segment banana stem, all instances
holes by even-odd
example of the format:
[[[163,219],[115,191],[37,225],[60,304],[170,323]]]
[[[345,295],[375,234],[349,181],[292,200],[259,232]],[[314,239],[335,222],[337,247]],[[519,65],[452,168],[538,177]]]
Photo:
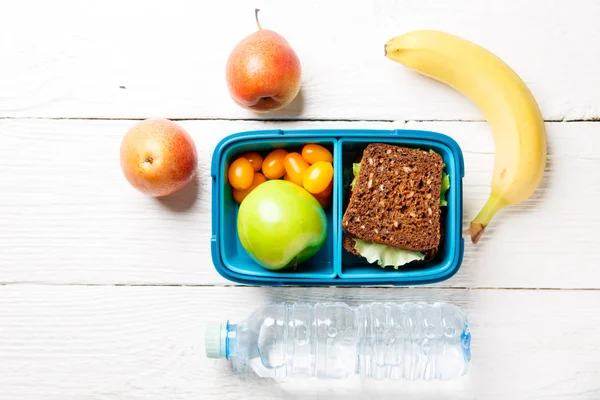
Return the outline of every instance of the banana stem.
[[[483,208],[471,223],[467,232],[471,237],[472,243],[476,244],[484,233],[485,229],[496,213],[508,204],[505,200],[500,197],[491,194]]]

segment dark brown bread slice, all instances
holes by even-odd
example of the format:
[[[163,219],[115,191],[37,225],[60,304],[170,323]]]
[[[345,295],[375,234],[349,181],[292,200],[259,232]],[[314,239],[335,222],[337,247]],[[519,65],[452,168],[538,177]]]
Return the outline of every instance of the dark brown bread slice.
[[[362,256],[361,255],[355,248],[355,243],[352,236],[349,235],[344,233],[343,236],[342,245],[343,249],[344,249],[350,253],[358,256]]]
[[[356,256],[363,257],[354,247],[354,238],[346,233],[342,237],[342,248],[348,252]],[[433,260],[439,251],[439,246],[434,249],[430,249],[425,252],[425,258],[422,260],[411,261],[409,264],[414,264],[421,263],[426,261]]]
[[[437,247],[426,251],[424,254],[425,254],[425,259],[422,261],[428,261],[434,259],[437,255],[439,251],[439,247]]]
[[[352,236],[348,234],[343,234],[343,238],[342,245],[343,249],[350,253],[358,256],[362,256],[355,248],[355,244]],[[413,263],[428,261],[434,258],[437,254],[439,250],[439,247],[428,250],[424,253],[425,255],[425,259],[421,261],[413,261]]]
[[[363,154],[359,176],[352,192],[348,206],[342,220],[342,227],[353,236],[372,242],[390,245],[416,251],[424,251],[438,247],[440,242],[440,217],[441,211],[439,205],[443,163],[441,156],[437,153],[378,143],[367,145]]]

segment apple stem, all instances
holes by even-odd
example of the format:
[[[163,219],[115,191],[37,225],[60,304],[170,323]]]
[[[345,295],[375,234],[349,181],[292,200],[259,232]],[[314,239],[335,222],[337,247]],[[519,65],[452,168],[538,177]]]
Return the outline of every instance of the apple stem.
[[[258,16],[258,12],[261,10],[259,9],[255,9],[255,17],[257,25],[259,30],[262,30],[262,28],[259,21]]]
[[[294,259],[293,270],[295,271],[297,269],[298,257],[297,255]]]

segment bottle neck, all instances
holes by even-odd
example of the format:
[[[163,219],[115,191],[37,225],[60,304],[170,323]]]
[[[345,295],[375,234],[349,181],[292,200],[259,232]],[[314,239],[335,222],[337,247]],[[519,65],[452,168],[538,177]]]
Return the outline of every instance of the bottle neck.
[[[238,324],[229,324],[229,321],[225,327],[226,331],[225,335],[226,347],[226,351],[225,358],[230,359],[228,358],[237,356],[238,352]]]

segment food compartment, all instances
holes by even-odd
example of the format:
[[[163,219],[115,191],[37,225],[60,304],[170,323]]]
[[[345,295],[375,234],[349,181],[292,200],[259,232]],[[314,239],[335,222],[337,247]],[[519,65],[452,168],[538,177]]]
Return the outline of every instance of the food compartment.
[[[334,156],[334,165],[336,156],[334,152],[335,139],[331,139],[308,137],[299,137],[289,138],[282,135],[274,138],[264,139],[245,139],[234,142],[222,149],[220,164],[220,181],[217,186],[220,195],[219,200],[220,261],[228,274],[240,280],[268,283],[311,280],[309,281],[332,279],[336,277],[336,273],[334,269],[334,250],[338,245],[338,209],[337,205],[338,197],[335,189],[332,195],[331,204],[324,209],[328,224],[326,241],[320,250],[312,257],[303,263],[298,265],[296,269],[285,269],[277,271],[270,270],[260,265],[254,261],[242,246],[237,231],[237,218],[240,205],[234,200],[231,187],[227,180],[227,173],[230,163],[243,153],[251,151],[258,151],[264,157],[275,148],[282,148],[289,152],[301,152],[303,145],[310,143],[316,143],[328,149]],[[336,174],[334,169],[334,188],[336,184]]]
[[[462,201],[461,197],[462,183],[462,167],[460,159],[446,144],[433,140],[415,139],[424,135],[419,131],[399,131],[397,137],[365,138],[342,138],[339,143],[341,158],[338,165],[341,170],[339,174],[341,183],[338,187],[339,203],[339,214],[340,246],[337,250],[340,263],[340,271],[338,275],[342,281],[356,281],[387,283],[399,285],[438,280],[442,277],[449,277],[459,268],[462,257],[462,249],[463,243],[461,236]],[[370,264],[365,258],[350,253],[342,248],[343,233],[342,220],[345,211],[351,194],[350,185],[353,178],[352,167],[353,163],[360,162],[364,150],[370,143],[383,143],[400,146],[434,151],[442,156],[445,164],[444,171],[449,175],[450,187],[446,195],[448,205],[442,208],[441,220],[442,238],[437,254],[431,260],[411,262],[395,269],[389,266],[384,268],[375,263]],[[414,136],[410,137],[413,132]]]

